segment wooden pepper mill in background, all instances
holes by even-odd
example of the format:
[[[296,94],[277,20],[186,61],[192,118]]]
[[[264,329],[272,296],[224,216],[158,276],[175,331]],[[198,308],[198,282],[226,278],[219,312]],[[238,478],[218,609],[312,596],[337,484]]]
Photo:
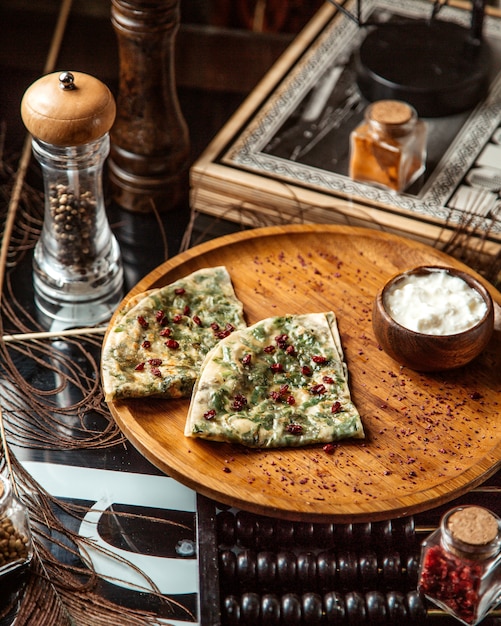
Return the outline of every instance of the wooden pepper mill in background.
[[[179,0],[112,0],[111,14],[113,27],[117,35],[119,55],[119,87],[117,97],[117,117],[111,132],[111,147],[109,163],[109,173],[114,199],[121,207],[136,212],[148,213],[154,210],[161,212],[175,209],[188,194],[188,175],[190,146],[187,126],[179,106],[175,81],[174,60],[174,50],[175,38],[180,22]]]

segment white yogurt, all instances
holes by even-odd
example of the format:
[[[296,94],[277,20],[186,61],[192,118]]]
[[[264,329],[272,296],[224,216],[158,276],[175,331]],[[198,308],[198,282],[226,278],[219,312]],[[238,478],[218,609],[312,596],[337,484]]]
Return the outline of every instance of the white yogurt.
[[[447,335],[459,333],[472,327],[484,317],[488,306],[478,291],[469,286],[464,280],[443,270],[436,270],[428,273],[407,275],[393,285],[386,291],[384,304],[387,311],[393,319],[406,328],[422,333],[434,335]]]

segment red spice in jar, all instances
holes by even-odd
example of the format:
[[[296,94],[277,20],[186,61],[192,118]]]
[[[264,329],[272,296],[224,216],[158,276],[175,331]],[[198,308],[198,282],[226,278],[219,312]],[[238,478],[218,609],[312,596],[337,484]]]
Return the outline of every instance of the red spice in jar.
[[[422,549],[418,589],[429,599],[467,625],[476,626],[497,603],[501,585],[501,520],[488,510],[478,506],[467,506],[454,509],[445,514],[438,529],[423,542]]]

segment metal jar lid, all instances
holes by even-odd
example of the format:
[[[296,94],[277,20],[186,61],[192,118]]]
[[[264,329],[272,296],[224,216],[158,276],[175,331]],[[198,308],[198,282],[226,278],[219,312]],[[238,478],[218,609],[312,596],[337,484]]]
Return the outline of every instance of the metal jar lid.
[[[115,119],[116,107],[114,98],[107,86],[93,76],[79,72],[56,72],[44,76],[37,80],[26,90],[21,103],[21,115],[27,130],[36,138],[47,143],[59,146],[72,146],[81,145],[96,140],[109,131]]]

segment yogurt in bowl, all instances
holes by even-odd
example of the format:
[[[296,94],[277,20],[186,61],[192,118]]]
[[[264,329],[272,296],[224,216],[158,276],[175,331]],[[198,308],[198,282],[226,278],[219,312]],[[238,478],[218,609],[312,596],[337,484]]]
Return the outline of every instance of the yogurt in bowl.
[[[487,302],[478,290],[461,277],[443,268],[431,268],[422,272],[415,271],[403,274],[399,280],[393,282],[384,293],[384,306],[392,318],[404,327],[417,332],[436,335],[447,335],[462,332],[474,326],[484,318],[487,312]]]
[[[415,268],[394,276],[379,291],[374,302],[372,323],[375,336],[380,345],[386,353],[401,364],[419,371],[439,371],[463,366],[479,355],[489,342],[494,329],[494,304],[489,292],[482,282],[467,272],[453,268],[437,266],[424,266]]]

